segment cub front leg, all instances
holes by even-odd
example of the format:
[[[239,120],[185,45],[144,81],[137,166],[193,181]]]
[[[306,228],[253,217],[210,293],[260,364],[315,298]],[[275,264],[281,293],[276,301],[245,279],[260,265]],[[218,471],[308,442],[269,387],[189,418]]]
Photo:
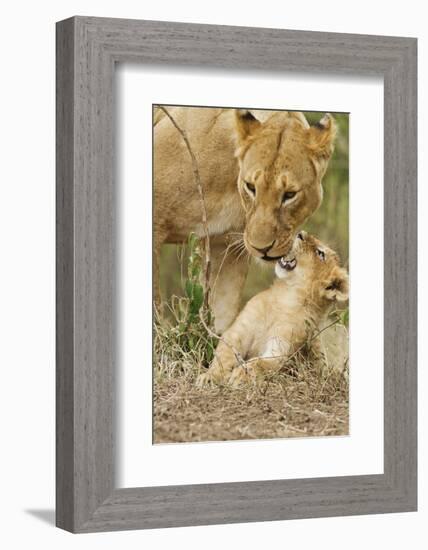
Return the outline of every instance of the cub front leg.
[[[211,295],[210,303],[215,319],[215,329],[218,334],[223,334],[228,327],[232,324],[240,310],[242,292],[248,271],[249,264],[247,252],[237,251],[230,243],[226,237],[214,237],[210,239],[211,255],[211,275],[210,279]]]
[[[207,372],[201,375],[198,380],[198,385],[201,386],[211,382],[218,383],[226,383],[228,380],[235,366],[239,365],[239,361],[237,356],[232,349],[232,348],[223,342],[220,342],[216,351],[215,357]]]
[[[260,357],[250,360],[243,365],[234,368],[229,380],[229,384],[234,387],[238,387],[249,382],[265,381],[266,377],[274,376],[280,369],[282,365],[282,360],[275,357],[267,358]]]
[[[230,378],[230,383],[235,387],[249,381],[255,381],[260,374],[262,379],[268,376],[272,376],[279,371],[284,361],[290,353],[290,346],[287,341],[286,337],[277,336],[268,339],[264,347],[262,356],[251,359],[244,365],[235,368]]]
[[[226,331],[218,345],[216,350],[214,359],[207,372],[199,377],[198,384],[200,386],[210,382],[219,383],[227,383],[235,367],[242,365],[251,343],[251,338],[249,328],[239,317],[227,331]]]

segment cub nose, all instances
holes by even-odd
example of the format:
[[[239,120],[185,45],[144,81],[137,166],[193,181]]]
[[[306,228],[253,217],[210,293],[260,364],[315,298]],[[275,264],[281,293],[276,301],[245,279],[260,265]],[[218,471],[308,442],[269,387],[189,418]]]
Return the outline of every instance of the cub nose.
[[[261,253],[261,254],[266,255],[268,251],[272,249],[275,243],[275,239],[269,246],[262,248],[258,248],[253,245],[251,245],[254,249]]]

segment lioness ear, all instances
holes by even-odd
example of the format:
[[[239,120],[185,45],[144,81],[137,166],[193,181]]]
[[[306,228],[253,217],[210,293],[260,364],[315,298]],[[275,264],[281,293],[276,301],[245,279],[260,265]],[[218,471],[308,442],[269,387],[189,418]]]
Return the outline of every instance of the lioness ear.
[[[334,149],[334,144],[337,132],[337,125],[333,118],[330,114],[325,114],[317,124],[307,129],[307,146],[311,153],[316,163],[318,163],[320,168],[325,171],[327,167],[327,163]]]
[[[235,118],[236,128],[239,140],[242,143],[248,137],[260,128],[261,123],[250,111],[246,110],[236,109],[235,112]]]
[[[323,282],[323,284],[321,292],[322,296],[331,301],[338,301],[342,302],[347,300],[349,297],[349,278],[348,274],[345,269],[337,267],[332,272],[327,280]]]

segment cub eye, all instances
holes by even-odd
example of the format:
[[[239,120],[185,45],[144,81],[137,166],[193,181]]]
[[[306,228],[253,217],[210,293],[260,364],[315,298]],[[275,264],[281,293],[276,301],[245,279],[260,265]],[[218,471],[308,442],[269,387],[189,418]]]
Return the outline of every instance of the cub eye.
[[[325,252],[319,249],[316,249],[316,252],[321,261],[324,261],[325,259]]]
[[[303,233],[301,232],[299,232],[297,236],[297,238],[303,241],[304,241]]]
[[[254,185],[253,184],[246,181],[244,182],[246,187],[251,194],[255,195],[256,191],[256,189]]]
[[[290,200],[295,197],[296,193],[297,192],[285,192],[283,196],[282,202],[284,203]]]

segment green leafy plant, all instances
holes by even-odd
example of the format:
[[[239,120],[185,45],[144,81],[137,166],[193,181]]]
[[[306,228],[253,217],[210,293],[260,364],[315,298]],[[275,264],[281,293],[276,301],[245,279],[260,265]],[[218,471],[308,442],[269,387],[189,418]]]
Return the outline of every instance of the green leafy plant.
[[[341,324],[347,327],[349,327],[349,308],[345,308],[347,309],[342,310],[339,315]]]
[[[349,327],[349,307],[347,307],[343,309],[335,309],[329,314],[330,318],[335,319],[337,323],[338,324],[344,326],[347,330]]]
[[[197,364],[201,367],[207,367],[213,359],[217,341],[210,332],[213,328],[214,318],[209,308],[205,304],[205,290],[202,283],[204,263],[201,242],[195,234],[190,234],[187,245],[187,275],[182,283],[184,297],[172,296],[170,300],[166,305],[168,312],[167,316],[157,316],[155,331],[155,354],[158,358],[162,355],[167,355],[168,361],[176,362],[184,368],[186,364]]]
[[[184,287],[185,294],[189,301],[188,322],[193,322],[199,314],[204,302],[204,289],[201,283],[202,269],[202,260],[199,240],[196,235],[192,233],[189,238],[188,242],[189,254],[187,276]]]

